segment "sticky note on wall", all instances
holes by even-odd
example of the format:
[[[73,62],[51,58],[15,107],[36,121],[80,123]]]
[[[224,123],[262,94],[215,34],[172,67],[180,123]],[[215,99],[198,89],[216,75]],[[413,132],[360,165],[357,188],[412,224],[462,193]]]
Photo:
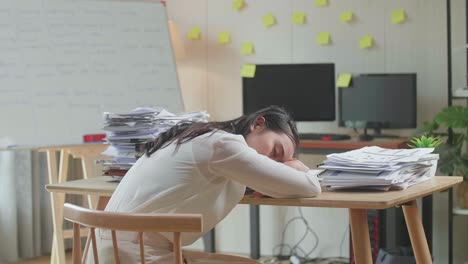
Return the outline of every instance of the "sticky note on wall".
[[[230,41],[230,32],[228,31],[223,31],[218,34],[218,40],[219,44],[228,44]]]
[[[351,82],[352,76],[352,74],[348,73],[342,73],[338,75],[337,87],[341,88],[345,88],[349,87]]]
[[[328,0],[314,0],[314,2],[315,6],[320,7],[328,6]]]
[[[262,18],[263,25],[266,27],[270,27],[274,25],[276,22],[276,20],[274,16],[270,13],[265,15]]]
[[[350,22],[353,18],[353,12],[351,11],[347,11],[343,12],[340,16],[340,21],[346,23],[346,22]]]
[[[245,42],[242,44],[241,51],[242,55],[250,55],[254,53],[254,46],[252,42]]]
[[[240,11],[245,5],[245,4],[244,0],[236,0],[234,1],[232,6],[234,10]]]
[[[295,24],[304,24],[305,22],[305,13],[301,12],[294,12],[291,19],[292,19],[292,23]]]
[[[187,35],[188,39],[195,40],[199,40],[201,35],[201,29],[198,27],[191,27]]]
[[[250,78],[254,78],[255,76],[256,69],[256,65],[254,64],[244,64],[241,69],[241,76],[243,77]]]
[[[367,49],[372,47],[374,41],[372,36],[371,35],[367,35],[360,38],[360,43],[359,45],[361,49]]]
[[[393,24],[397,24],[404,23],[406,19],[406,16],[405,11],[402,7],[401,9],[396,10],[392,12],[392,22]]]
[[[322,45],[329,45],[330,43],[330,33],[328,32],[319,32],[316,39],[317,44]]]

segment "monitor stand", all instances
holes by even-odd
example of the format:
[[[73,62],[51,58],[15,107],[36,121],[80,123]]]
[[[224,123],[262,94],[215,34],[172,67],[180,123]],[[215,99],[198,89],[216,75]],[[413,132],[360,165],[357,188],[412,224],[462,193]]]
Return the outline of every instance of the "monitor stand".
[[[370,135],[367,132],[367,128],[364,128],[364,134],[360,134],[359,137],[359,141],[370,141],[376,138],[385,138],[390,139],[395,138],[399,138],[399,136],[393,135],[391,135],[381,134],[381,128],[374,128],[374,134]]]
[[[373,136],[368,134],[367,133],[367,128],[364,128],[364,134],[360,134],[358,138],[360,142],[361,141],[369,141],[373,140]]]

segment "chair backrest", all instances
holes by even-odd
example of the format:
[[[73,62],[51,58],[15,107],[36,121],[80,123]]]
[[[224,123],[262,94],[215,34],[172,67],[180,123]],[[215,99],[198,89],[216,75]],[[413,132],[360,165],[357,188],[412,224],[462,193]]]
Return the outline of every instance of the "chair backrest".
[[[93,250],[95,264],[99,264],[96,241],[95,228],[106,229],[111,230],[112,236],[115,263],[120,264],[119,260],[116,231],[129,231],[138,233],[140,248],[141,263],[145,264],[143,232],[174,232],[174,237],[173,241],[174,261],[175,264],[183,264],[181,245],[181,232],[202,232],[202,216],[198,214],[138,214],[120,213],[92,210],[70,204],[64,204],[64,218],[73,223],[73,264],[81,263],[81,253],[80,224],[90,228],[90,232]]]

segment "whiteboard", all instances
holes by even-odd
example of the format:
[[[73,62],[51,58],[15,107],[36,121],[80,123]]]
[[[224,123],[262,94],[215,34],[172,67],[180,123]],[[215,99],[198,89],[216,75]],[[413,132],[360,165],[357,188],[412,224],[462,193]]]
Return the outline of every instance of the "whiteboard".
[[[75,1],[1,0],[0,5],[0,137],[10,137],[17,145],[33,145],[37,146],[82,143],[82,135],[93,133],[102,133],[102,113],[106,111],[117,112],[125,112],[139,106],[158,106],[165,107],[174,112],[183,111],[183,104],[168,30],[166,10],[161,2],[89,1]]]

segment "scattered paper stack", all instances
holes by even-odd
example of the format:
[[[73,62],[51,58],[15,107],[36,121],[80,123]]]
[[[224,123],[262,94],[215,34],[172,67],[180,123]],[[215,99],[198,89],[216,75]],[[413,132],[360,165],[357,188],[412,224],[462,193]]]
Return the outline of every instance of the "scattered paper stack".
[[[113,158],[110,160],[106,160],[100,161],[104,168],[104,175],[115,176],[123,176],[144,152],[144,148],[146,143],[154,140],[162,133],[166,131],[181,121],[194,122],[207,122],[209,116],[205,111],[199,112],[190,112],[174,114],[162,108],[154,108],[146,107],[142,108],[137,108],[127,113],[114,113],[104,112],[104,125],[103,130],[105,130],[107,135],[106,139],[110,146],[102,153]]]
[[[431,154],[434,148],[396,149],[388,149],[372,146],[342,153],[327,155],[327,159],[319,168],[326,170],[318,176],[323,179],[321,184],[331,189],[346,189],[350,188],[361,189],[388,190],[393,189],[404,189],[415,184],[429,179],[435,175],[437,164],[438,154]]]

